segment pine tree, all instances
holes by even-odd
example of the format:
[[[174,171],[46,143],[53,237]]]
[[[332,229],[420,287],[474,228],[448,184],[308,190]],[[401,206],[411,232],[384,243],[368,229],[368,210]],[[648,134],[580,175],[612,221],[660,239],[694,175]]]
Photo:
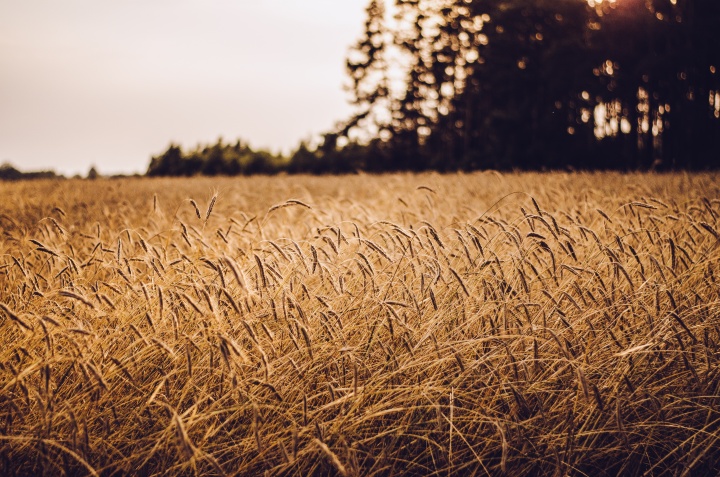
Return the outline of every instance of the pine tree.
[[[366,10],[367,16],[363,35],[351,49],[346,62],[346,68],[351,81],[349,90],[352,95],[351,103],[359,110],[343,125],[340,135],[347,137],[354,135],[366,135],[373,136],[386,134],[389,122],[388,115],[390,96],[387,55],[389,35],[385,21],[386,12],[384,0],[371,0]]]

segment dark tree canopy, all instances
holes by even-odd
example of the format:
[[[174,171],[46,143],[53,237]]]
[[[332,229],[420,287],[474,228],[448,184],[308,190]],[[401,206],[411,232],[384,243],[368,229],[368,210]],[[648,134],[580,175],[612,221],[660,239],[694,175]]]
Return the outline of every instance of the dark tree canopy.
[[[364,137],[357,130],[385,131],[385,147],[391,149],[389,169],[564,168],[716,168],[720,163],[720,27],[720,3],[716,0],[622,0],[595,3],[585,0],[402,0],[370,2],[365,34],[351,54],[366,60],[347,63],[359,112],[342,132],[350,137]],[[393,68],[387,57],[399,58],[404,64],[405,88],[392,92],[380,80],[375,91],[357,78],[386,78]],[[366,112],[377,104],[390,105],[382,122],[368,124]],[[395,12],[393,26],[375,18],[387,9]]]

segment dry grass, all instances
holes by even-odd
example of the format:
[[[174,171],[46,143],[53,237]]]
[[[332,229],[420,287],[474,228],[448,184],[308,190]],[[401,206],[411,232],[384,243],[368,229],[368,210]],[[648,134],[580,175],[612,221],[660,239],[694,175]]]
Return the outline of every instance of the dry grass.
[[[381,177],[80,181],[0,184],[3,200],[0,204],[0,473],[4,475],[394,475],[716,475],[720,470],[720,223],[720,178],[716,175],[485,175],[398,175]]]

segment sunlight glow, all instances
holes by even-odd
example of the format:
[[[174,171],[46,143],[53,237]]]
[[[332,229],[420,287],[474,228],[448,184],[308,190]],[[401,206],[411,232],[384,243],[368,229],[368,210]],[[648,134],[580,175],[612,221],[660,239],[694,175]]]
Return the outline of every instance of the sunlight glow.
[[[609,4],[611,5],[617,3],[617,0],[588,0],[588,3],[590,7],[594,7],[603,5],[604,4]]]

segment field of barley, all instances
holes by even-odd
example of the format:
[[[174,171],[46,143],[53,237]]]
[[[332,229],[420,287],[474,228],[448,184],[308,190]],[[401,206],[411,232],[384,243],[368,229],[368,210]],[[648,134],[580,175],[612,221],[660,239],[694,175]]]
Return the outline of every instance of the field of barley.
[[[0,183],[0,475],[337,475],[344,476],[435,475],[519,476],[718,475],[720,464],[720,175],[522,174],[480,173],[329,177],[142,179]]]

